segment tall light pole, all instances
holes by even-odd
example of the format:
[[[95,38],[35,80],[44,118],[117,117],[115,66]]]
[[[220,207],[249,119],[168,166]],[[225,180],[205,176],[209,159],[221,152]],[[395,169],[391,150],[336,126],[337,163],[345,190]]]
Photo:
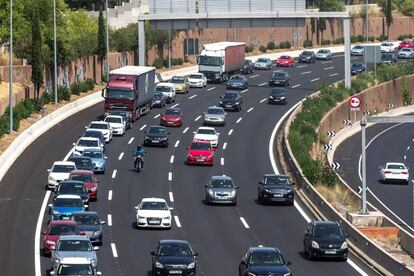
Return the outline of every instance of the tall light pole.
[[[53,0],[53,21],[54,39],[54,100],[56,105],[58,101],[57,92],[58,81],[57,78],[57,44],[56,39],[57,41],[56,34],[56,0]]]
[[[369,26],[368,21],[369,17],[368,14],[369,16],[368,11],[368,6],[369,8],[368,4],[368,0],[366,0],[366,39],[367,43],[369,41],[368,30],[368,24]]]
[[[9,107],[10,127],[10,131],[8,132],[12,133],[13,131],[13,13],[12,8],[13,2],[14,1],[10,0],[10,34],[9,55],[10,60],[9,65],[9,76],[10,81],[9,86]]]
[[[106,0],[106,73],[106,80],[109,81],[109,15],[108,17],[109,11],[108,0]]]

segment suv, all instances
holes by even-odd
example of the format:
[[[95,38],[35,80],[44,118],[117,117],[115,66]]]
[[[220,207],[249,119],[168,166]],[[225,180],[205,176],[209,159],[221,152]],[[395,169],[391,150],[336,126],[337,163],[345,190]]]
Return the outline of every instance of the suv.
[[[167,103],[175,102],[176,94],[176,93],[174,85],[175,84],[163,82],[162,83],[158,83],[155,88],[155,93],[159,92],[163,94],[165,99]]]
[[[209,107],[206,112],[202,113],[204,114],[204,125],[220,125],[224,126],[225,124],[226,113],[222,107],[218,107],[214,106],[213,107]]]
[[[315,63],[316,61],[316,56],[314,52],[312,51],[304,51],[299,55],[298,60],[298,62],[301,63]]]
[[[98,271],[95,271],[95,270],[93,266],[92,261],[87,258],[83,257],[70,257],[66,258],[63,258],[53,271],[50,272],[50,275],[102,275],[102,273]]]
[[[347,260],[348,246],[346,239],[347,237],[343,231],[339,223],[335,221],[311,221],[306,228],[303,242],[304,250],[309,259],[313,259],[315,257],[333,257],[341,259],[345,261]]]
[[[281,86],[279,85],[285,86],[289,86],[291,81],[290,76],[286,71],[281,70],[279,71],[274,72],[270,80],[269,81],[269,86]]]
[[[288,177],[285,175],[280,175],[266,174],[260,182],[259,180],[258,193],[258,202],[262,204],[268,202],[284,202],[290,205],[294,205],[294,200],[293,183],[289,181]]]
[[[242,259],[239,266],[239,276],[262,275],[291,275],[290,269],[287,267],[292,263],[289,261],[285,261],[281,252],[279,249],[270,247],[250,247],[245,254]]]
[[[219,105],[225,109],[232,109],[237,111],[241,111],[242,98],[240,94],[241,93],[235,92],[226,91],[224,95],[220,97],[220,100]]]

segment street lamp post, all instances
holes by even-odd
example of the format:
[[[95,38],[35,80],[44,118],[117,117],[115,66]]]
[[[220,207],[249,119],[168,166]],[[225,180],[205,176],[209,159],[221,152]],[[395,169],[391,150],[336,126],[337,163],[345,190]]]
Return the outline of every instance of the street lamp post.
[[[369,24],[368,23],[369,16],[368,9],[369,8],[368,4],[368,0],[366,0],[366,39],[367,43],[369,41],[368,28]]]
[[[106,80],[109,81],[109,16],[108,18],[109,11],[108,0],[106,0],[106,73]]]
[[[14,1],[10,0],[10,34],[9,55],[9,59],[10,57],[9,66],[9,77],[10,81],[9,86],[9,107],[10,127],[10,131],[8,132],[12,133],[13,131],[13,13],[12,8],[13,2]]]
[[[53,21],[54,39],[54,101],[56,105],[58,101],[57,92],[58,81],[57,78],[57,44],[56,39],[57,41],[56,34],[56,0],[53,0]]]

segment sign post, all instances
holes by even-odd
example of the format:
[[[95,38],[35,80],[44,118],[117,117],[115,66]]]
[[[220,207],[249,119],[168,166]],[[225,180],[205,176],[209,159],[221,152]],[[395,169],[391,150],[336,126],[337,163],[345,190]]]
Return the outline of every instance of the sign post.
[[[350,108],[351,109],[349,110],[354,112],[354,120],[352,121],[356,122],[356,112],[359,111],[360,111],[360,107],[362,102],[360,97],[356,96],[351,96],[348,102]]]

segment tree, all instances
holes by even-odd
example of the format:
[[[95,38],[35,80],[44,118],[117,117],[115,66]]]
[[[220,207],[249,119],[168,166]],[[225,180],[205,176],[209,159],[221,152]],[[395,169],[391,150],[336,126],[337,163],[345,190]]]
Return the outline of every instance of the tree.
[[[378,3],[379,7],[380,5],[381,10],[385,17],[387,28],[387,33],[386,35],[388,38],[389,34],[389,29],[393,21],[392,11],[394,7],[393,6],[393,1],[391,0],[382,0],[378,1]]]
[[[33,82],[36,94],[36,98],[38,98],[41,85],[43,84],[43,73],[42,50],[42,40],[40,22],[39,15],[39,11],[36,5],[32,18],[32,42],[31,49],[32,49],[30,61],[32,68],[32,82]]]
[[[322,44],[323,37],[323,33],[326,29],[326,18],[319,18],[319,27],[321,42],[320,44]]]
[[[107,50],[106,39],[106,25],[103,16],[102,10],[101,8],[99,12],[98,25],[98,43],[97,52],[98,58],[102,65],[103,59],[106,55]]]

